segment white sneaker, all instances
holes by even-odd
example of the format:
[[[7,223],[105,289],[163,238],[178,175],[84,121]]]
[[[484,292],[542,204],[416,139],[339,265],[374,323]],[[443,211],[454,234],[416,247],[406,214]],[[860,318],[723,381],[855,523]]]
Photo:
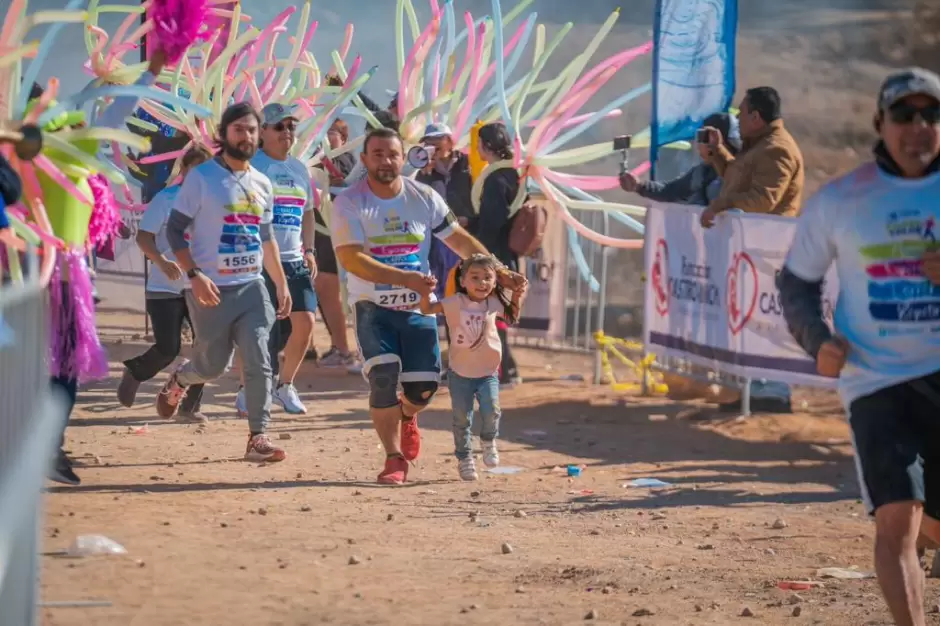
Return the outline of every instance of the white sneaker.
[[[294,385],[290,383],[278,385],[272,399],[284,409],[288,414],[306,414],[307,410],[305,406],[302,402]]]
[[[495,440],[491,441],[481,441],[483,463],[489,468],[497,467],[499,464],[499,456]]]
[[[478,475],[473,457],[469,457],[458,461],[458,467],[460,478],[465,481],[474,481],[478,480]]]
[[[242,419],[247,419],[248,415],[247,405],[245,396],[244,387],[239,386],[235,401],[235,407],[238,417]]]

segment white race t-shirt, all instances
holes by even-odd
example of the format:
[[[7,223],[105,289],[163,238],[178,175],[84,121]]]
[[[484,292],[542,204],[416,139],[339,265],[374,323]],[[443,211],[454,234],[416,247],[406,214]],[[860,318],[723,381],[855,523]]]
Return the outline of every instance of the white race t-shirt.
[[[932,285],[923,273],[921,259],[925,251],[938,244],[940,212],[940,172],[918,181],[889,176],[872,163],[862,166],[845,176],[826,185],[806,204],[785,264],[793,274],[807,281],[820,281],[832,263],[836,264],[840,291],[833,319],[836,333],[846,339],[850,345],[848,361],[839,379],[840,394],[847,408],[853,400],[905,381],[924,376],[940,369],[940,286]]]
[[[303,215],[313,209],[313,195],[310,175],[302,162],[292,156],[283,161],[277,161],[260,150],[250,163],[270,179],[273,187],[274,198],[272,228],[274,236],[279,246],[281,262],[299,261],[303,259],[302,227]]]
[[[380,199],[371,192],[366,178],[335,197],[329,222],[334,249],[351,244],[362,245],[365,253],[382,263],[401,270],[429,273],[428,258],[432,235],[444,240],[453,233],[456,220],[441,196],[426,185],[404,178],[402,192],[393,199]],[[385,308],[405,310],[416,310],[420,302],[419,293],[399,286],[374,284],[348,273],[347,289],[350,303],[367,300]]]
[[[193,219],[191,226],[190,252],[196,265],[218,286],[234,286],[261,279],[263,253],[260,232],[260,224],[271,224],[273,208],[273,192],[270,179],[253,167],[243,172],[232,172],[213,159],[196,167],[188,173],[179,191],[174,209]]]
[[[170,213],[175,207],[175,202],[181,187],[177,185],[164,189],[154,196],[143,213],[138,227],[140,231],[151,233],[155,236],[155,242],[158,251],[171,260],[175,259],[168,241],[166,233],[166,226]],[[184,278],[172,282],[158,267],[150,262],[146,291],[156,293],[181,294],[185,284]],[[189,228],[185,237],[189,240]]]

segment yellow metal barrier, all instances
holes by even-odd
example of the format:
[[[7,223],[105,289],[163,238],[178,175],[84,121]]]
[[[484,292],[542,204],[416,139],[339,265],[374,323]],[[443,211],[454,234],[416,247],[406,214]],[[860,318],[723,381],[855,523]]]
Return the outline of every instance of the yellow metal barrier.
[[[663,381],[662,375],[651,368],[655,360],[655,355],[648,355],[639,361],[634,361],[625,356],[622,350],[642,353],[643,347],[641,343],[607,336],[601,331],[597,331],[594,335],[595,342],[601,358],[602,371],[615,391],[641,391],[644,386],[642,382],[617,382],[610,359],[610,354],[623,364],[637,373],[640,380],[645,382],[646,389],[652,394],[668,394],[668,387]]]

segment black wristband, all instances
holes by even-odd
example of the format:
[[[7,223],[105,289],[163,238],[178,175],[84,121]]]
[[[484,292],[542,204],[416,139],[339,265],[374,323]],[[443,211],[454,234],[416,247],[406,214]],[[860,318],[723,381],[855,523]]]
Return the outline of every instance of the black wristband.
[[[187,271],[187,276],[190,280],[191,279],[195,278],[197,273],[200,274],[204,274],[204,272],[198,266]]]
[[[304,254],[312,254],[315,258],[316,256],[316,252],[314,248],[307,248],[304,250]]]

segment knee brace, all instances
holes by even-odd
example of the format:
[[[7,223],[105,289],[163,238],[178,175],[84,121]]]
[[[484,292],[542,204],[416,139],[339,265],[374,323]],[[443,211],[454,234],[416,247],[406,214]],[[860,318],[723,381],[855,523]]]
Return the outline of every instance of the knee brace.
[[[402,383],[403,394],[407,402],[417,407],[423,407],[430,403],[431,399],[438,388],[439,384],[435,381],[411,381]]]
[[[398,385],[400,370],[400,363],[382,363],[372,366],[367,374],[370,385],[370,407],[378,409],[390,408],[399,404],[398,393]]]

